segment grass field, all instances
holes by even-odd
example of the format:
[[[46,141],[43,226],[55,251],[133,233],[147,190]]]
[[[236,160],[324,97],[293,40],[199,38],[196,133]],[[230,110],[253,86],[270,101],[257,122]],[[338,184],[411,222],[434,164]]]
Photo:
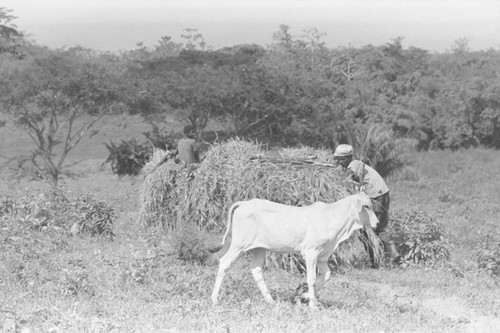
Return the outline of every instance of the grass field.
[[[450,262],[435,266],[410,265],[405,269],[387,267],[375,270],[363,266],[338,269],[320,294],[321,309],[312,312],[307,305],[295,305],[290,301],[298,284],[305,281],[305,277],[273,268],[267,269],[263,275],[277,302],[274,306],[265,303],[249,271],[249,258],[243,257],[236,262],[223,284],[219,305],[211,306],[210,297],[217,268],[217,259],[224,254],[224,249],[210,259],[207,265],[188,264],[178,258],[169,236],[147,233],[136,223],[138,208],[138,195],[142,177],[119,179],[111,173],[109,165],[101,166],[107,154],[100,142],[110,139],[118,141],[123,135],[141,137],[140,131],[115,126],[112,121],[104,132],[87,141],[70,158],[82,162],[71,167],[78,178],[61,180],[61,184],[69,197],[88,192],[110,203],[117,215],[114,230],[116,237],[112,240],[49,230],[36,230],[24,227],[22,221],[0,218],[0,322],[6,330],[15,325],[16,332],[176,332],[181,331],[228,332],[500,332],[500,278],[477,268],[477,250],[487,241],[498,242],[500,238],[500,152],[481,149],[416,153],[416,165],[420,176],[415,180],[390,181],[392,211],[424,211],[443,223],[452,240],[453,252]],[[39,182],[13,181],[7,169],[2,169],[0,192],[19,197],[44,191],[46,186]],[[29,141],[3,131],[0,155],[8,156],[27,149]],[[221,235],[210,235],[210,240],[219,241]]]

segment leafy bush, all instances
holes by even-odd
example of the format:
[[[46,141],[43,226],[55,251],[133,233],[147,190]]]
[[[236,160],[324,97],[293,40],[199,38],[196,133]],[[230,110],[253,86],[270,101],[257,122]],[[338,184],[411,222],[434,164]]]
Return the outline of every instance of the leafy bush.
[[[494,276],[500,276],[500,241],[487,238],[482,244],[476,253],[477,258],[476,260],[480,269],[482,269]]]
[[[21,223],[24,226],[34,229],[43,229],[49,226],[56,229],[67,226],[67,221],[75,218],[75,209],[70,205],[69,201],[64,195],[60,189],[54,188],[47,192],[39,194],[33,193],[29,193],[24,196],[17,198],[13,198],[5,194],[1,196],[0,216],[14,220]]]
[[[173,248],[181,260],[192,263],[197,263],[203,265],[207,263],[211,256],[207,250],[206,237],[197,227],[188,223],[172,234],[171,239]]]
[[[159,132],[157,126],[153,125],[153,130],[143,133],[148,140],[147,142],[142,143],[138,143],[136,139],[131,139],[127,141],[122,140],[121,144],[117,145],[110,141],[110,143],[105,145],[109,152],[108,156],[104,163],[111,163],[112,172],[120,177],[127,175],[133,176],[138,175],[151,156],[154,148],[168,149],[172,149],[173,134],[163,134]]]
[[[79,220],[76,225],[76,230],[80,233],[87,233],[93,235],[100,235],[114,237],[114,234],[112,230],[112,226],[116,216],[113,208],[103,201],[97,199],[92,196],[87,194],[78,198],[78,208],[81,215]],[[74,229],[72,226],[72,232]]]
[[[112,141],[108,144],[104,144],[110,153],[104,163],[111,163],[112,172],[121,177],[127,175],[138,175],[145,164],[146,164],[150,151],[148,147],[142,144],[138,144],[135,138],[127,141],[122,140],[121,145],[115,145]]]
[[[394,212],[395,218],[391,221],[391,225],[389,229],[393,238],[399,246],[399,250],[402,256],[402,260],[426,265],[430,265],[449,260],[450,257],[451,245],[450,241],[444,230],[443,225],[430,216],[423,212],[414,211],[410,212],[398,212]]]
[[[5,194],[0,195],[0,218],[18,222],[23,227],[42,231],[49,228],[57,230],[70,231],[75,234],[78,233],[86,233],[92,235],[96,235],[113,236],[112,227],[113,223],[116,218],[113,208],[103,201],[97,199],[90,194],[82,195],[72,200],[68,199],[61,188],[54,188],[47,192],[39,194],[33,193],[29,193],[24,196],[17,198],[13,198]]]

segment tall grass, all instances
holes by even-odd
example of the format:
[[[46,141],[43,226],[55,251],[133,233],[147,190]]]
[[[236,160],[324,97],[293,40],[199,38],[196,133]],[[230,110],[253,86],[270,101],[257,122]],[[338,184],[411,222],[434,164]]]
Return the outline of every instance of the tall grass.
[[[374,270],[363,267],[337,269],[320,295],[321,310],[313,312],[306,306],[292,304],[295,287],[305,280],[303,276],[268,266],[263,277],[278,303],[272,306],[265,303],[249,271],[250,258],[244,255],[235,263],[224,282],[219,305],[214,307],[209,302],[217,268],[217,257],[212,257],[203,265],[186,263],[178,258],[168,237],[144,233],[136,221],[137,214],[138,184],[114,178],[109,173],[98,169],[91,175],[68,182],[67,190],[73,192],[84,187],[93,190],[94,195],[105,196],[116,207],[117,219],[113,225],[116,236],[113,241],[82,235],[75,236],[52,229],[50,234],[41,229],[23,228],[18,219],[0,217],[0,322],[1,325],[9,308],[14,316],[17,332],[161,332],[170,331],[297,332],[497,332],[500,309],[498,278],[479,268],[474,254],[479,244],[489,237],[500,237],[498,228],[500,180],[496,173],[500,168],[500,153],[496,151],[476,149],[453,152],[416,153],[416,164],[422,176],[419,180],[391,181],[392,210],[422,210],[444,224],[447,231],[453,234],[452,264],[429,267],[411,265],[406,270],[385,268]],[[30,191],[30,182],[11,191]],[[432,302],[442,307],[428,307]],[[463,302],[462,308],[451,307]]]
[[[453,255],[454,261],[463,262],[474,262],[476,254],[475,250],[489,238],[500,241],[500,224],[498,218],[500,211],[500,179],[497,175],[497,170],[500,170],[500,151],[480,149],[466,149],[455,151],[434,151],[418,153],[415,164],[422,176],[418,181],[395,184],[397,191],[393,194],[402,202],[419,209],[424,210],[441,221],[454,239],[454,248]]]

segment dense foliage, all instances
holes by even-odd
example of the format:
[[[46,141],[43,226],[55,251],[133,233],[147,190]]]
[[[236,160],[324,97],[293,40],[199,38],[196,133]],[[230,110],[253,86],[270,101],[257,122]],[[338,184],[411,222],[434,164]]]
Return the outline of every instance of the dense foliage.
[[[492,275],[500,277],[500,241],[491,237],[486,237],[486,238],[479,247],[476,251],[476,259],[479,268],[484,270],[488,272]]]
[[[58,233],[85,234],[93,236],[100,236],[113,237],[114,235],[112,228],[116,217],[114,210],[106,201],[100,200],[89,194],[81,195],[75,198],[68,198],[66,192],[59,188],[52,188],[50,191],[38,194],[36,193],[31,193],[21,197],[14,198],[6,194],[0,194],[0,226],[9,221],[14,221],[19,230],[27,229],[39,231],[49,232],[53,231]]]
[[[500,103],[498,92],[500,88],[498,51],[494,50],[471,52],[462,44],[445,53],[435,54],[412,46],[404,49],[402,36],[382,46],[369,46],[358,48],[327,48],[321,40],[322,34],[313,29],[300,38],[291,37],[288,26],[281,26],[275,36],[275,43],[265,49],[255,45],[243,45],[217,50],[182,50],[184,46],[177,44],[177,51],[166,56],[159,55],[158,48],[127,52],[129,67],[128,75],[133,75],[137,88],[131,91],[129,105],[138,113],[170,112],[176,113],[202,131],[210,119],[217,120],[240,137],[257,138],[263,141],[288,145],[303,144],[318,147],[333,147],[340,142],[350,142],[362,149],[362,138],[367,136],[374,125],[381,126],[387,130],[382,134],[393,141],[402,140],[419,149],[456,148],[480,145],[500,148]]]
[[[105,144],[109,152],[108,158],[104,161],[109,164],[110,162],[113,174],[116,174],[121,177],[127,175],[138,175],[146,163],[150,152],[150,148],[143,144],[139,144],[134,138],[127,141],[122,140],[122,142],[118,145],[112,142]]]
[[[61,50],[52,50],[31,44],[15,28],[8,10],[0,8],[1,48],[11,50],[0,52],[1,85],[0,104],[2,112],[30,135],[35,145],[31,159],[43,177],[56,184],[66,156],[104,114],[108,112],[138,114],[161,121],[173,118],[196,126],[198,138],[211,121],[215,121],[233,135],[274,145],[291,146],[304,145],[331,149],[340,143],[353,143],[360,158],[367,158],[380,170],[394,162],[391,157],[418,150],[480,146],[500,148],[500,50],[469,51],[466,39],[460,39],[445,53],[432,53],[413,46],[403,47],[403,37],[398,37],[384,45],[374,46],[328,48],[323,41],[324,34],[312,28],[299,37],[291,35],[289,26],[283,25],[273,34],[274,42],[265,48],[258,45],[239,45],[214,50],[209,47],[201,34],[194,29],[186,29],[181,43],[174,42],[169,36],[163,37],[150,49],[141,44],[135,49],[116,54],[96,52],[78,47]],[[11,56],[22,52],[23,57]]]
[[[395,211],[395,220],[392,220],[390,231],[400,250],[403,261],[417,263],[427,265],[431,265],[448,261],[450,257],[452,246],[449,236],[445,233],[444,225],[433,217],[423,212],[415,211],[407,212]]]
[[[104,143],[109,152],[108,156],[104,163],[111,163],[112,172],[120,177],[127,175],[137,176],[151,157],[154,148],[165,149],[175,148],[173,143],[175,136],[174,134],[161,133],[157,126],[153,126],[152,130],[147,132],[143,133],[148,140],[139,144],[136,139],[122,140],[119,146],[112,142]]]

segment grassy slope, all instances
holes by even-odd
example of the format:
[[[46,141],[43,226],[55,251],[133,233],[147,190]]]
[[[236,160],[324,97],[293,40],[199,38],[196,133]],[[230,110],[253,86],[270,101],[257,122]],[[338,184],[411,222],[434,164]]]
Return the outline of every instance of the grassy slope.
[[[72,158],[86,161],[74,167],[83,177],[64,180],[63,184],[71,194],[90,191],[100,198],[109,200],[117,210],[116,240],[112,242],[96,239],[18,230],[15,220],[1,226],[0,238],[6,245],[0,255],[0,323],[9,307],[15,315],[18,327],[30,327],[32,331],[71,332],[98,332],[233,331],[244,332],[267,331],[316,331],[393,332],[406,331],[431,332],[487,331],[500,315],[500,295],[498,281],[476,270],[473,264],[473,248],[489,233],[499,237],[499,216],[500,180],[497,173],[500,168],[500,153],[486,150],[423,153],[417,155],[421,180],[391,182],[392,209],[423,209],[444,222],[454,238],[455,248],[452,265],[434,268],[411,267],[406,270],[384,269],[379,270],[351,269],[336,274],[320,295],[324,308],[314,313],[304,306],[293,306],[289,301],[294,289],[305,278],[272,269],[265,272],[266,283],[279,301],[275,306],[265,305],[249,271],[249,260],[246,256],[237,261],[223,285],[220,305],[212,308],[209,299],[220,253],[206,266],[187,265],[172,256],[168,238],[143,234],[135,222],[137,211],[137,196],[141,178],[120,180],[111,174],[108,167],[100,167],[106,152],[97,148],[95,140],[84,144]],[[1,189],[21,194],[44,186],[33,182],[10,183],[4,171]],[[117,141],[125,131],[113,132],[110,125],[108,133]],[[463,275],[457,274],[451,267],[458,269]]]

